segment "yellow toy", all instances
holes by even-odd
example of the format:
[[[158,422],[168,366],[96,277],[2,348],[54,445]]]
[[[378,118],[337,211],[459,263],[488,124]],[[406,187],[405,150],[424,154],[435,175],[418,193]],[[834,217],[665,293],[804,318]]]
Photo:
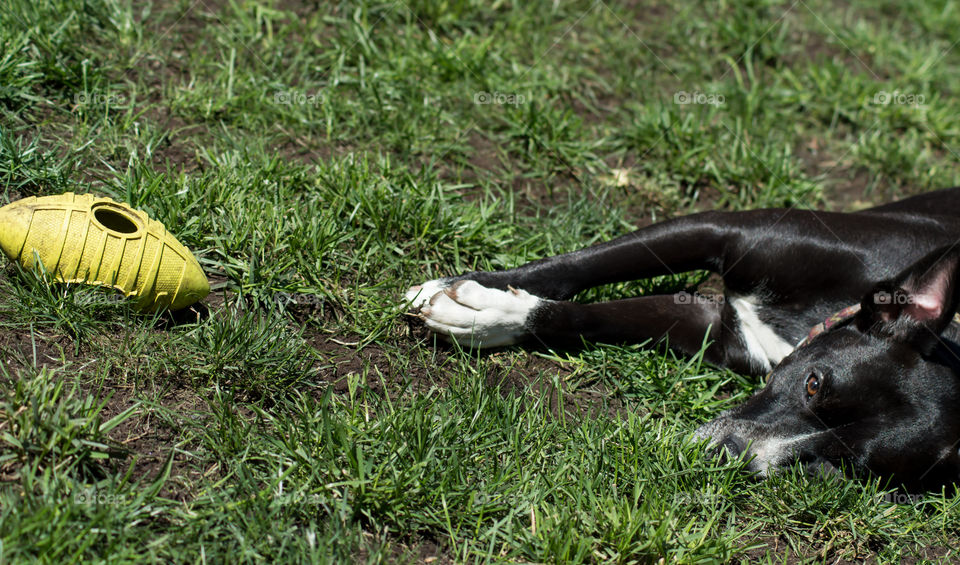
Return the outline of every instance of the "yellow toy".
[[[176,310],[197,302],[209,293],[209,284],[202,269],[192,254],[167,231],[162,223],[151,219],[143,212],[112,200],[88,194],[65,193],[61,195],[25,198],[0,208],[0,248],[6,256],[28,268],[36,268],[37,260],[60,281],[85,283],[115,288],[136,301],[138,310],[149,312],[164,308]]]

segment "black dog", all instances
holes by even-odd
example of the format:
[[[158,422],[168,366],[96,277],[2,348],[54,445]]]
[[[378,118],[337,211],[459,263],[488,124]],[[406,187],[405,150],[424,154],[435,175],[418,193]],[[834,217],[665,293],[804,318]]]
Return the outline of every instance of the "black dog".
[[[532,338],[550,347],[576,346],[584,342],[667,344],[685,354],[697,353],[707,337],[706,361],[756,376],[770,372],[768,385],[749,401],[701,427],[696,435],[750,460],[750,467],[762,474],[799,460],[811,469],[851,468],[857,474],[873,473],[912,488],[929,488],[960,481],[960,324],[952,324],[960,290],[960,187],[926,194],[855,213],[831,213],[790,209],[703,213],[659,223],[606,243],[499,272],[474,272],[413,286],[407,296],[431,330],[465,345],[490,348]],[[567,301],[579,291],[593,286],[692,270],[710,270],[723,276],[724,300],[709,300],[687,293],[649,296],[585,305]],[[805,340],[812,327],[838,312],[820,334]]]

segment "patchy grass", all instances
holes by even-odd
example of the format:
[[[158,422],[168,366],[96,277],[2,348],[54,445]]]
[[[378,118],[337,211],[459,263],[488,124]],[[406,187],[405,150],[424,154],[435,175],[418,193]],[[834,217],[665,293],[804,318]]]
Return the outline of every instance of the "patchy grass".
[[[552,562],[915,561],[956,558],[960,498],[947,493],[907,499],[873,483],[808,478],[794,472],[757,484],[737,464],[707,460],[688,437],[698,423],[746,398],[760,383],[686,359],[630,347],[595,346],[577,354],[519,349],[477,353],[440,345],[406,315],[401,293],[413,282],[466,270],[502,268],[602,241],[653,221],[695,210],[779,206],[846,209],[960,183],[957,30],[960,8],[951,2],[509,2],[395,2],[8,0],[0,16],[0,202],[68,191],[104,194],[148,211],[196,253],[215,289],[202,305],[176,315],[140,316],[109,294],[5,267],[0,282],[0,561]],[[591,289],[581,299],[596,300],[698,284],[698,274]]]

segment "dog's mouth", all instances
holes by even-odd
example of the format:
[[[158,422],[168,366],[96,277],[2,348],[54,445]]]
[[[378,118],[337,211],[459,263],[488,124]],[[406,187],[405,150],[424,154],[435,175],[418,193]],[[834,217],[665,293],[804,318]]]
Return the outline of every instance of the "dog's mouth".
[[[814,447],[825,432],[820,430],[810,432],[790,433],[754,422],[727,416],[722,416],[697,428],[694,436],[695,440],[707,442],[708,454],[724,463],[739,459],[745,462],[749,471],[762,479],[781,469],[798,463],[811,475],[831,475],[841,472],[833,462],[817,453]]]

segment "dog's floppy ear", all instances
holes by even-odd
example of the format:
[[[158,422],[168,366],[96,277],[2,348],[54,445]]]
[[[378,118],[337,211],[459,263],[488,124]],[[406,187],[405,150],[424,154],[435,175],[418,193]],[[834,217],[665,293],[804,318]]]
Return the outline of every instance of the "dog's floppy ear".
[[[878,283],[861,301],[861,308],[856,317],[856,324],[860,331],[879,337],[914,343],[928,353],[936,343],[939,335],[951,321],[957,310],[960,286],[960,244],[937,249],[910,266],[895,278]]]

